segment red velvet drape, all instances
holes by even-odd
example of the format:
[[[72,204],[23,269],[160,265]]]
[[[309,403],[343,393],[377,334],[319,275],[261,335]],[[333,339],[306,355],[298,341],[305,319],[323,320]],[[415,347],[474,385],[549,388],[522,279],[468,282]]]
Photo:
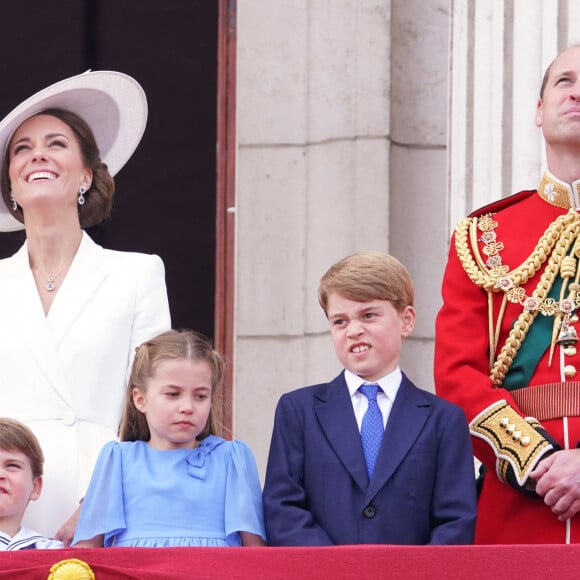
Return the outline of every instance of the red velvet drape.
[[[346,546],[326,548],[169,548],[161,549],[129,548],[45,550],[0,553],[0,579],[37,580],[47,578],[53,565],[63,560],[72,558],[84,561],[92,568],[97,580],[156,579],[184,580],[193,578],[224,579],[344,579],[443,579],[488,580],[492,578],[523,578],[530,580],[553,578],[560,580],[572,580],[580,577],[580,545],[566,546],[528,545],[498,546],[446,546],[442,547]]]

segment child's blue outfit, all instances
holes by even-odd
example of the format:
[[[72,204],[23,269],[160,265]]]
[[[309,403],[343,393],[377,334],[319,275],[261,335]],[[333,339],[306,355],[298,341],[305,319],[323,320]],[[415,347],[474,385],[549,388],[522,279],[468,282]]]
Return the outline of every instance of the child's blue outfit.
[[[104,546],[170,547],[175,546],[241,546],[240,531],[260,535],[265,541],[261,488],[255,460],[249,447],[241,441],[227,441],[211,434],[194,449],[156,450],[145,441],[125,442],[109,442],[102,449],[83,503],[73,543],[104,534]]]

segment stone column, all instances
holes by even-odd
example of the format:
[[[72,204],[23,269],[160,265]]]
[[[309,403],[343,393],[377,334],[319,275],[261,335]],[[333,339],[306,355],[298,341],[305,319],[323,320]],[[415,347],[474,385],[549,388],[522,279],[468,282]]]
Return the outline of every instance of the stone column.
[[[445,204],[447,168],[447,117],[449,38],[449,1],[443,0],[426,2],[422,0],[394,0],[392,4],[391,79],[390,103],[391,111],[391,150],[389,176],[390,203],[389,222],[390,226],[389,251],[407,266],[413,278],[416,294],[417,323],[413,333],[404,346],[400,365],[416,383],[427,390],[433,390],[433,352],[435,315],[440,305],[439,288],[444,264],[447,232],[445,226]]]

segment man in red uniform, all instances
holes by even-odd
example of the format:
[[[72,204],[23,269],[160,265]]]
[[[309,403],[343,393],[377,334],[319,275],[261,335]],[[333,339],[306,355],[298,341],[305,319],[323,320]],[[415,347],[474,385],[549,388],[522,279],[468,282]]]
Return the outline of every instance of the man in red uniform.
[[[547,168],[537,190],[524,191],[483,208],[459,223],[454,234],[442,289],[444,304],[437,318],[435,358],[436,393],[462,406],[470,423],[474,453],[486,469],[479,501],[476,543],[580,543],[580,387],[580,357],[578,341],[580,297],[580,44],[563,51],[546,71],[537,107],[536,122],[545,137]]]

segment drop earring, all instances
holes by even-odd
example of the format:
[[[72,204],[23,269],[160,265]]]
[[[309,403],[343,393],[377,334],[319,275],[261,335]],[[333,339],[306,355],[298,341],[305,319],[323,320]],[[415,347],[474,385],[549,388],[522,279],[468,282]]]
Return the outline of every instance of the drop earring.
[[[86,192],[86,188],[83,186],[81,186],[79,190],[78,203],[78,205],[84,205],[85,201],[84,193]]]
[[[18,209],[18,205],[13,196],[13,194],[14,193],[10,192],[10,199],[12,203],[12,207],[13,211],[16,211]]]

